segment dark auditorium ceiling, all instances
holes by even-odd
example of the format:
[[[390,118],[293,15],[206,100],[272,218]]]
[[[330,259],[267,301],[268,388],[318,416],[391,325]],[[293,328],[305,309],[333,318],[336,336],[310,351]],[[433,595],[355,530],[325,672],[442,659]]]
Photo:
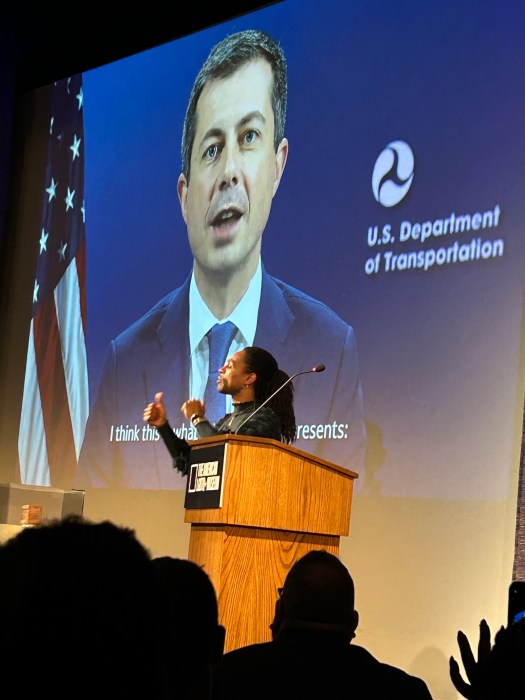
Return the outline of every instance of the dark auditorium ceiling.
[[[151,2],[101,10],[99,6],[74,6],[71,12],[64,6],[40,4],[28,9],[26,3],[0,9],[1,39],[9,43],[16,62],[17,88],[20,93],[74,73],[81,72],[153,47],[213,25],[273,4],[282,0],[272,2],[257,0],[226,0],[215,4],[187,3],[171,6],[167,3]]]

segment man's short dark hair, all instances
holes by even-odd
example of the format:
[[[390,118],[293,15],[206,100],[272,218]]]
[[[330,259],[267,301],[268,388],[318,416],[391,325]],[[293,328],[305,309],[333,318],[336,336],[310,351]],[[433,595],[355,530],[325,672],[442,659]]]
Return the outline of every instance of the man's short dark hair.
[[[287,101],[287,70],[285,56],[278,42],[261,30],[245,30],[228,36],[213,47],[195,79],[185,117],[181,147],[182,163],[182,171],[189,183],[190,176],[191,157],[197,126],[197,104],[202,91],[208,82],[229,77],[246,64],[259,58],[267,60],[272,69],[273,77],[271,100],[274,116],[274,147],[276,151],[284,135]]]

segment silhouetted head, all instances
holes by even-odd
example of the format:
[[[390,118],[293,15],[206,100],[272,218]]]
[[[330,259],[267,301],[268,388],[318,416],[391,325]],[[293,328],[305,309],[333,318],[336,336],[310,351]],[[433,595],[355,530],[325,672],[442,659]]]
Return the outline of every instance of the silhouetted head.
[[[159,645],[169,671],[169,684],[174,692],[173,697],[195,700],[202,698],[209,698],[211,690],[211,672],[213,665],[219,662],[223,655],[225,636],[225,629],[219,622],[218,604],[215,589],[210,578],[203,568],[190,560],[165,556],[152,558],[151,563],[156,581],[157,589],[159,633]]]
[[[188,650],[197,644],[202,658],[203,651],[208,649],[208,660],[212,663],[219,661],[223,653],[224,629],[219,623],[218,605],[215,589],[210,578],[203,568],[190,560],[166,556],[152,558],[152,564],[161,595],[165,597],[162,605],[165,617],[171,616],[177,623],[177,628],[170,631],[170,636],[177,634],[186,639]]]
[[[285,629],[300,629],[330,633],[348,641],[356,635],[354,633],[358,623],[358,614],[354,606],[355,593],[353,580],[348,570],[338,557],[324,550],[312,550],[295,562],[286,576],[281,595],[276,604],[276,612],[272,628],[274,639]]]
[[[25,529],[3,544],[0,550],[0,618],[2,622],[0,657],[15,678],[17,672],[29,674],[42,693],[57,698],[95,698],[100,692],[115,697],[162,697],[163,671],[159,663],[153,624],[153,592],[149,553],[136,537],[133,530],[108,522],[91,522],[78,516],[69,516],[62,519],[45,521],[40,525]]]

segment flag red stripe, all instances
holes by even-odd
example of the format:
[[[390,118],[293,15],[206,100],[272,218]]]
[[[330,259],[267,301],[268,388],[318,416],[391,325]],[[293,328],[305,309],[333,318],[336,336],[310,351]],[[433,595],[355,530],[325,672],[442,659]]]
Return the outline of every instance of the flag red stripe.
[[[51,482],[54,486],[63,487],[70,484],[75,472],[76,464],[76,457],[72,426],[62,360],[59,329],[55,310],[54,297],[50,296],[40,307],[34,317],[34,330],[35,352],[42,407],[43,420],[45,428],[48,458],[50,470]]]

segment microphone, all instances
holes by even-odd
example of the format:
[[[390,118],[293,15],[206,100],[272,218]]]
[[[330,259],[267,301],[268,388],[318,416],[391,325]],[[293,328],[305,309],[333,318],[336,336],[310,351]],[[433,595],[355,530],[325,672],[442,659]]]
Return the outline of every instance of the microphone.
[[[240,425],[236,430],[234,434],[238,434],[239,431],[248,420],[250,419],[275,396],[289,383],[298,376],[301,375],[311,373],[319,373],[325,370],[325,364],[320,364],[313,367],[312,369],[295,373],[290,377],[274,392],[265,400],[251,413],[248,416]]]

